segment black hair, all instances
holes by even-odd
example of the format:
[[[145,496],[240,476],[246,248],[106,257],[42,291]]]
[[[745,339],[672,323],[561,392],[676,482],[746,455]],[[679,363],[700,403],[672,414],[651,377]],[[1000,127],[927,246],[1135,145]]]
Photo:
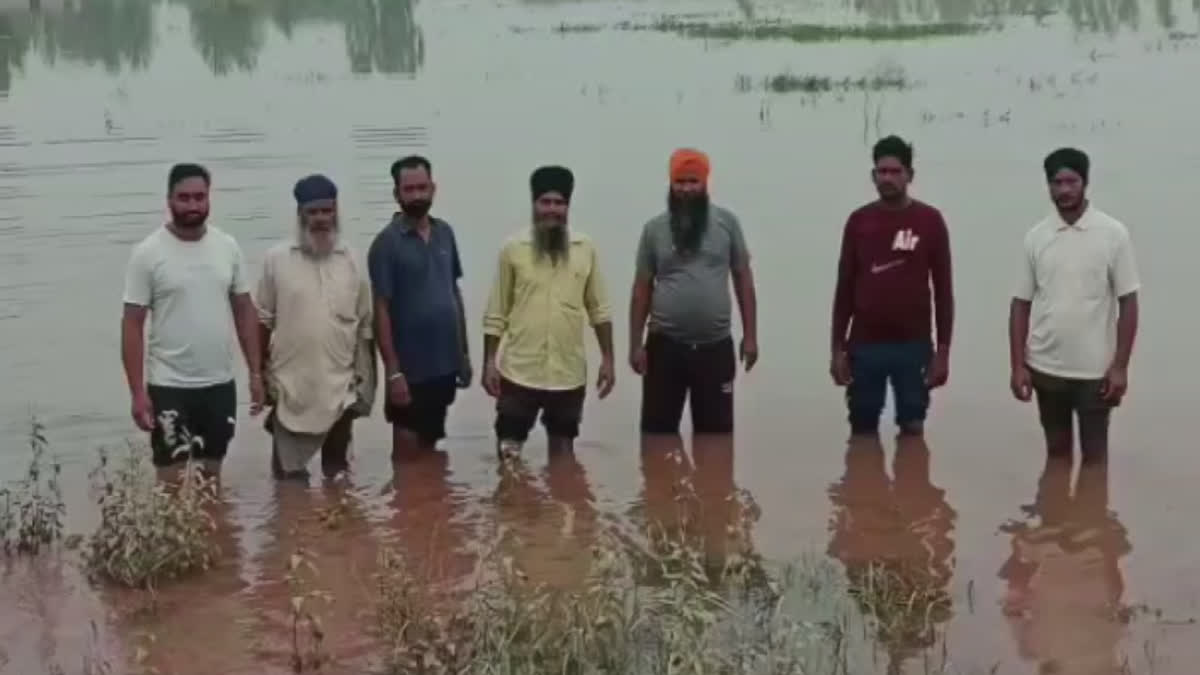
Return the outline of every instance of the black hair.
[[[432,169],[430,161],[426,158],[420,155],[410,155],[395,161],[392,165],[390,171],[394,183],[398,183],[401,171],[404,169],[413,169],[424,168],[431,178],[432,176]]]
[[[1048,182],[1052,182],[1059,170],[1066,168],[1078,174],[1084,183],[1088,182],[1090,170],[1090,159],[1084,151],[1073,147],[1062,147],[1048,154],[1043,161],[1043,168]]]
[[[873,163],[885,157],[892,157],[896,159],[907,169],[911,170],[913,161],[913,147],[897,135],[890,135],[879,140],[874,146],[872,152]]]
[[[198,164],[192,163],[180,163],[175,165],[169,170],[168,181],[168,194],[181,182],[190,178],[199,178],[203,179],[206,185],[211,185],[211,179],[209,171],[204,167]]]

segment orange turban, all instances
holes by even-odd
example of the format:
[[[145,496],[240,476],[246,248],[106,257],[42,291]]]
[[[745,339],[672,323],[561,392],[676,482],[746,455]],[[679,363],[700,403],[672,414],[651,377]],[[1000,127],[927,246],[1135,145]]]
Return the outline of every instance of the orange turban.
[[[693,178],[705,183],[708,179],[710,170],[709,156],[698,150],[687,148],[682,148],[675,151],[671,156],[669,164],[669,176],[672,181],[687,178]]]

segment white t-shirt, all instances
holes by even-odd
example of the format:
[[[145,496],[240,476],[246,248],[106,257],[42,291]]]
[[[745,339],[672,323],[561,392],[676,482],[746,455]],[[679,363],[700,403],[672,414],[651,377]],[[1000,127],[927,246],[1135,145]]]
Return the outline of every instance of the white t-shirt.
[[[1027,341],[1027,366],[1056,377],[1079,379],[1098,379],[1104,376],[1115,354],[1118,298],[1139,290],[1140,284],[1130,235],[1125,225],[1093,206],[1089,207],[1075,224],[1067,224],[1055,211],[1027,232],[1014,295],[1018,299],[1031,302],[1030,331]]]
[[[147,347],[147,382],[152,385],[187,388],[199,388],[231,381],[233,377],[235,331],[231,305],[231,294],[249,293],[242,252],[233,237],[210,225],[198,241],[183,241],[163,225],[135,246],[128,264],[124,292],[124,303],[149,307],[150,323]]]

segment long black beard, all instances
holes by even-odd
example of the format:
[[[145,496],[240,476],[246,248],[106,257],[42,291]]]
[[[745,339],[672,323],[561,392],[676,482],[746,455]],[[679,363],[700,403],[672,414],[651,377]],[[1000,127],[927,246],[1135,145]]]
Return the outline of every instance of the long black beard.
[[[709,198],[706,192],[695,196],[679,197],[674,192],[668,191],[668,206],[673,243],[679,253],[696,253],[709,224]]]
[[[533,229],[533,239],[535,255],[540,260],[547,256],[551,259],[551,264],[555,265],[567,259],[569,250],[568,245],[568,233],[566,225],[555,225],[549,226],[535,225]]]

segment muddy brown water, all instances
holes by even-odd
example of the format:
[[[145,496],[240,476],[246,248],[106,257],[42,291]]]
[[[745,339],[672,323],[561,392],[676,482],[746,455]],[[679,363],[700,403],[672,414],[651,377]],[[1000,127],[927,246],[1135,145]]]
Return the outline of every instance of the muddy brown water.
[[[24,467],[23,436],[31,409],[40,416],[65,472],[70,532],[87,532],[94,523],[85,483],[97,446],[121,444],[132,432],[118,356],[117,323],[123,268],[130,245],[162,221],[165,171],[173,161],[199,159],[215,171],[213,221],[238,236],[255,271],[263,250],[292,229],[291,183],[317,169],[339,181],[345,234],[362,251],[392,211],[387,167],[399,154],[426,152],[434,162],[438,214],[456,224],[466,271],[463,288],[473,326],[478,324],[500,241],[526,221],[528,172],[539,162],[565,162],[578,174],[571,221],[597,240],[616,316],[618,356],[626,354],[625,309],[638,227],[662,206],[667,154],[678,145],[700,145],[714,158],[714,197],[741,215],[754,253],[760,305],[761,365],[738,380],[736,439],[699,452],[713,495],[737,484],[762,506],[754,543],[773,560],[817,551],[854,573],[870,560],[904,558],[929,569],[953,605],[937,618],[956,663],[1004,672],[1101,673],[1125,655],[1136,672],[1194,673],[1200,579],[1194,379],[1193,257],[1200,244],[1191,213],[1200,154],[1195,145],[1200,8],[1189,2],[909,3],[475,3],[384,1],[243,3],[1,0],[0,25],[0,397],[0,476],[15,479]],[[338,601],[326,618],[334,671],[361,672],[370,665],[371,576],[379,548],[397,542],[450,576],[470,568],[502,525],[522,535],[524,561],[540,576],[568,583],[579,575],[580,535],[564,519],[641,518],[663,478],[639,462],[637,381],[622,360],[612,397],[588,401],[576,464],[547,466],[540,436],[528,448],[529,472],[502,483],[491,450],[489,400],[477,387],[461,394],[452,411],[444,454],[395,472],[385,456],[390,434],[378,415],[359,424],[345,516],[333,531],[317,515],[338,492],[272,484],[261,422],[244,414],[223,474],[219,537],[226,553],[211,574],[160,590],[156,615],[138,615],[139,597],[88,587],[69,563],[8,561],[0,575],[0,673],[81,672],[88,654],[102,654],[120,667],[142,647],[163,674],[286,672],[289,640],[283,566],[298,542],[312,548]],[[1093,154],[1093,201],[1129,223],[1144,281],[1143,316],[1128,399],[1116,416],[1108,475],[1046,470],[1033,408],[1012,402],[1007,392],[1005,315],[1022,232],[1048,209],[1039,163],[1044,153],[1062,144],[1078,144]],[[916,142],[916,194],[942,208],[952,226],[958,311],[951,384],[935,395],[926,445],[847,448],[841,398],[826,377],[828,311],[838,236],[847,212],[866,199],[869,143],[892,131]],[[565,24],[605,25],[685,13],[714,23],[795,15],[811,23],[886,26],[898,21],[989,23],[991,31],[904,41],[725,41],[643,31],[554,31]],[[782,72],[848,78],[901,72],[910,90],[766,94],[752,84]],[[1125,625],[1103,617],[1112,602],[1160,611]],[[893,656],[920,672],[919,645]]]

